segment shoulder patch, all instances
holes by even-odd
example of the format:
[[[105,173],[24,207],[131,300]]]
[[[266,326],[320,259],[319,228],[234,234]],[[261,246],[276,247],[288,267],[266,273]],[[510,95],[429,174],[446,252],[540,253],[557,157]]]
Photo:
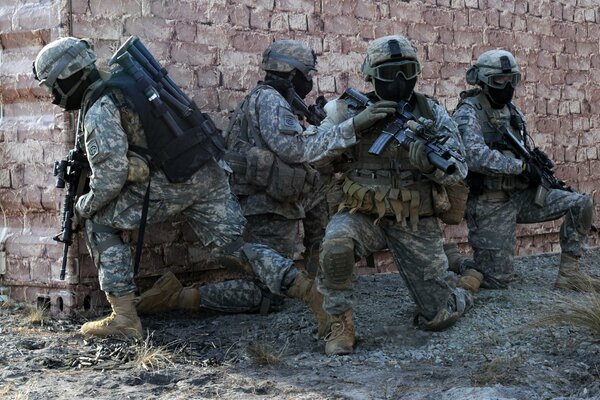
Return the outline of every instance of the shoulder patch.
[[[99,153],[99,147],[97,142],[96,139],[91,139],[91,140],[87,142],[87,146],[88,156],[92,159],[94,159]]]
[[[278,118],[278,128],[281,133],[290,135],[302,133],[303,129],[299,122],[297,117],[294,115],[292,111],[287,108],[280,105],[277,112]]]

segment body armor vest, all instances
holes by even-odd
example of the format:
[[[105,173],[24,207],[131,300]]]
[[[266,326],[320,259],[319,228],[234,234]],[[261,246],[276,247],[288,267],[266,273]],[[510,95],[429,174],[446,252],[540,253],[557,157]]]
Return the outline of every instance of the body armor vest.
[[[503,136],[499,128],[504,126],[512,132],[519,140],[524,141],[520,130],[517,125],[523,121],[515,106],[511,103],[501,109],[495,109],[490,105],[489,101],[483,92],[480,92],[474,96],[466,97],[459,102],[457,108],[465,104],[471,107],[475,110],[481,129],[481,133],[486,144],[490,149],[499,151],[505,155],[512,158],[518,158]],[[470,171],[467,180],[471,186],[490,191],[524,189],[530,186],[524,179],[517,175],[494,176],[486,175]]]
[[[352,150],[353,163],[349,165],[345,173],[346,179],[343,184],[344,200],[338,209],[350,209],[350,212],[360,212],[377,215],[377,221],[384,216],[395,216],[396,220],[405,226],[408,218],[414,231],[419,217],[435,215],[432,200],[432,190],[433,182],[422,175],[420,171],[410,163],[408,152],[397,145],[392,144],[379,156],[369,154],[368,150],[390,121],[386,118],[368,130],[361,133],[361,138],[359,142]],[[412,112],[416,116],[434,120],[433,112],[425,96],[415,92],[416,100],[415,108]]]
[[[250,103],[253,96],[261,90],[274,90],[271,86],[260,84],[251,91],[237,108],[230,122],[227,132],[227,152],[224,158],[234,172],[231,178],[232,191],[239,196],[243,206],[245,201],[254,199],[256,204],[260,204],[260,209],[254,210],[245,209],[245,215],[273,212],[290,219],[303,218],[305,214],[300,203],[303,195],[309,192],[318,184],[318,172],[307,163],[288,164],[282,161],[275,152],[271,151],[260,136],[258,129],[254,124]]]

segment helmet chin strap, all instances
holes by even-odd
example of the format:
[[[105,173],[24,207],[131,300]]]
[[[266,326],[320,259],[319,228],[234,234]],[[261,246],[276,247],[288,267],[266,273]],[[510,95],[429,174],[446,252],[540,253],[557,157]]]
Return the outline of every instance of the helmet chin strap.
[[[92,69],[85,69],[80,79],[72,86],[70,90],[66,93],[62,90],[58,84],[55,84],[55,90],[61,95],[61,99],[58,105],[63,108],[65,107],[68,100],[68,97],[72,95],[87,78],[91,74]]]

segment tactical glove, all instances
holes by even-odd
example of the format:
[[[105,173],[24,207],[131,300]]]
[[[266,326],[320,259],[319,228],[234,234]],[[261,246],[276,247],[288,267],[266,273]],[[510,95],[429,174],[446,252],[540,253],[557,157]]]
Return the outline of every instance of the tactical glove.
[[[426,151],[426,147],[424,143],[418,141],[410,143],[409,148],[409,159],[410,163],[416,167],[422,172],[428,174],[433,173],[435,169],[435,166],[431,164],[428,158]]]
[[[522,175],[527,179],[531,186],[538,186],[541,182],[541,172],[539,168],[535,164],[523,162],[523,170]]]
[[[395,112],[397,103],[393,101],[381,100],[369,106],[353,118],[353,124],[356,132],[360,132],[372,126],[378,121]]]

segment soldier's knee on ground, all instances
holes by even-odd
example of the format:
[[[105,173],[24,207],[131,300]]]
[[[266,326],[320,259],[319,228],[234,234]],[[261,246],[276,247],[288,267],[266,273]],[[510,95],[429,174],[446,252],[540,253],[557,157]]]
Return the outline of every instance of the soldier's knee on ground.
[[[432,319],[422,314],[418,314],[415,318],[414,323],[421,329],[431,331],[439,331],[444,330],[454,325],[462,315],[473,306],[473,298],[470,292],[461,288],[456,288],[451,294],[445,306],[438,310],[437,314]]]
[[[342,289],[347,288],[351,281],[355,262],[354,251],[354,244],[352,238],[339,238],[335,239],[324,240],[321,246],[320,258],[320,262],[323,273],[323,282],[326,287],[333,289]]]
[[[264,301],[265,293],[257,284],[252,281],[241,279],[232,280],[208,284],[199,288],[200,296],[202,300],[202,307],[211,310],[221,312],[232,313],[253,312],[261,310]]]

